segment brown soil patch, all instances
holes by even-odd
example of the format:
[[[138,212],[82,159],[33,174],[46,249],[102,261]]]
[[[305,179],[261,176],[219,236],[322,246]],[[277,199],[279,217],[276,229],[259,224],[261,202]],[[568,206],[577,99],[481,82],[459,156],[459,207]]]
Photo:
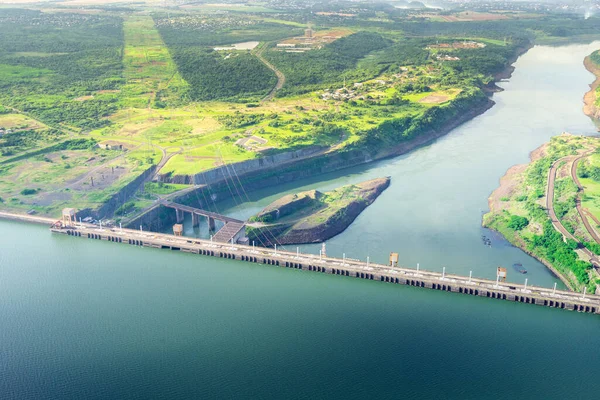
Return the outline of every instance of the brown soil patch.
[[[592,118],[599,119],[600,121],[600,109],[596,106],[597,96],[597,89],[600,85],[600,68],[595,65],[588,56],[584,61],[584,65],[589,72],[593,73],[596,77],[595,81],[590,85],[590,90],[584,96],[584,105],[583,110],[586,115]]]
[[[509,207],[509,203],[500,200],[505,197],[511,197],[515,191],[519,188],[522,182],[521,174],[523,173],[529,164],[521,164],[512,166],[500,180],[500,184],[498,188],[493,191],[488,200],[488,204],[491,212],[496,213]],[[549,144],[547,142],[530,153],[530,162],[533,162],[543,157],[546,153]]]
[[[81,102],[93,99],[95,97],[91,95],[87,95],[89,96],[83,96],[73,99],[76,101],[81,101]]]
[[[439,94],[433,94],[428,96],[427,96],[418,101],[420,102],[418,103],[431,104],[437,104],[442,103],[449,100],[451,96]]]
[[[521,165],[516,165],[510,168],[500,180],[500,184],[498,188],[494,190],[488,200],[488,202],[491,212],[497,212],[508,208],[509,202],[502,201],[501,199],[507,197],[511,197],[520,186],[522,181],[520,177],[527,167],[527,164],[519,164]]]

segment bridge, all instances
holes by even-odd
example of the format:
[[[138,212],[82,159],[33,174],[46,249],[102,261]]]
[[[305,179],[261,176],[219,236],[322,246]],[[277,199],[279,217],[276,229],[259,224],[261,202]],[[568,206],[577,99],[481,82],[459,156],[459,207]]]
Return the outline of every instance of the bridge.
[[[215,257],[318,273],[334,274],[344,277],[383,282],[389,284],[406,285],[461,294],[514,302],[530,304],[600,315],[600,295],[581,293],[545,288],[518,284],[449,274],[444,269],[443,273],[372,263],[368,259],[364,261],[334,258],[288,251],[204,240],[171,235],[116,228],[109,229],[92,225],[75,223],[70,226],[56,224],[51,227],[51,232],[82,238],[107,241],[120,245],[141,246],[189,253],[205,256]]]
[[[184,213],[190,213],[192,216],[192,225],[195,227],[199,225],[199,216],[207,217],[209,230],[214,233],[212,240],[218,242],[225,243],[229,243],[233,240],[235,242],[245,239],[245,222],[219,214],[197,208],[176,203],[166,200],[161,200],[160,205],[170,208],[175,209],[176,213],[176,220],[178,225],[184,222]],[[215,221],[223,222],[224,225],[219,230],[215,232]]]

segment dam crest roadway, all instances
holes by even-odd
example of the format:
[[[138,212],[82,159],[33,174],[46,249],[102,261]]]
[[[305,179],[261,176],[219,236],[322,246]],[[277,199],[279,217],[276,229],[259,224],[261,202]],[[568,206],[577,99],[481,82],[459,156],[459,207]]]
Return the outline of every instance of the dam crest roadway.
[[[342,259],[310,254],[237,244],[233,244],[158,233],[116,228],[102,228],[95,225],[73,223],[66,225],[59,221],[52,224],[51,232],[75,237],[107,241],[119,244],[165,249],[201,255],[296,269],[306,271],[405,285],[516,302],[525,303],[595,314],[600,314],[600,295],[573,292],[554,289],[531,286],[511,283],[456,275],[446,273],[445,268],[442,273],[398,266],[397,262],[391,261],[390,265],[385,265],[344,258]],[[31,222],[48,223],[47,219],[38,221],[29,218]]]

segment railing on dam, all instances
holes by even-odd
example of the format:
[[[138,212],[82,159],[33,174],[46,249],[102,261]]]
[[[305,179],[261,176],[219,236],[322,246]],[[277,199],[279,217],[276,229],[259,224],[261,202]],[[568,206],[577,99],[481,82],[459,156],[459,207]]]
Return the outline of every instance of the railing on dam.
[[[174,250],[202,255],[277,266],[312,272],[323,273],[396,284],[400,284],[437,290],[551,307],[590,313],[600,314],[600,296],[553,289],[487,280],[437,272],[377,264],[355,260],[319,256],[259,247],[218,243],[207,240],[182,237],[151,232],[145,232],[127,229],[101,229],[94,225],[81,224],[75,227],[66,228],[52,227],[53,232],[77,237],[108,241],[115,243]]]

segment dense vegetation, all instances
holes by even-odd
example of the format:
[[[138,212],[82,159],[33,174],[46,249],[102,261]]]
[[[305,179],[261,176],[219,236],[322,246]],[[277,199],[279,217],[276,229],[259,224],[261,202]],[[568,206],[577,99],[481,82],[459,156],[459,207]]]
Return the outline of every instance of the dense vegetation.
[[[257,58],[249,53],[236,52],[232,53],[192,47],[175,47],[171,49],[175,61],[182,76],[190,85],[189,94],[192,100],[234,99],[254,95],[264,95],[274,87],[277,81],[275,74]]]
[[[527,250],[538,258],[547,262],[555,268],[576,288],[580,290],[587,286],[588,292],[594,292],[598,282],[591,278],[592,264],[581,259],[575,250],[584,245],[594,251],[600,251],[600,246],[585,240],[579,242],[569,239],[565,241],[562,234],[555,229],[546,210],[540,204],[540,198],[545,195],[548,171],[554,161],[570,154],[575,154],[576,150],[582,147],[582,142],[589,139],[578,137],[566,138],[558,137],[552,139],[546,156],[530,164],[520,177],[521,185],[511,196],[501,200],[508,203],[508,209],[500,211],[495,209],[484,217],[484,224],[502,233],[509,241]],[[554,206],[558,217],[562,224],[577,237],[575,230],[570,221],[562,218],[575,211],[575,195],[578,189],[569,177],[555,181],[555,191]],[[583,173],[587,174],[589,170],[584,169]]]
[[[344,79],[349,80],[360,81],[372,78],[380,73],[381,69],[356,68],[358,61],[370,53],[388,46],[392,43],[376,33],[366,32],[360,32],[337,40],[323,48],[302,53],[289,53],[278,51],[269,51],[264,56],[286,75],[286,84],[280,94],[285,95],[303,93],[319,88],[326,84],[338,84],[343,83]]]
[[[123,82],[121,78],[122,62],[122,20],[114,17],[64,13],[50,14],[24,10],[4,10],[0,19],[0,102],[35,117],[52,126],[65,126],[90,129],[108,124],[106,117],[115,111],[117,99],[113,95],[99,94],[83,99],[79,98],[104,90],[116,90]]]
[[[301,33],[300,29],[281,24],[264,22],[233,15],[229,15],[221,17],[214,15],[210,17],[192,15],[173,18],[157,15],[153,18],[162,38],[168,47],[181,75],[190,85],[189,95],[192,100],[245,100],[262,96],[269,92],[275,85],[277,81],[275,74],[257,58],[248,51],[214,51],[213,46],[250,41],[266,41],[279,39]]]
[[[231,14],[222,16],[214,15],[188,15],[169,18],[165,15],[156,14],[154,18],[156,26],[165,42],[170,47],[210,47],[248,41],[270,41],[303,34],[302,29],[278,23],[262,22],[257,19],[252,19],[239,15]]]
[[[364,148],[374,152],[382,148],[396,145],[400,143],[414,138],[428,131],[438,130],[442,129],[451,121],[463,114],[480,109],[488,100],[484,93],[480,90],[475,88],[468,91],[464,91],[453,100],[445,104],[436,107],[428,108],[421,112],[406,115],[402,117],[389,119],[372,129],[360,132],[360,139],[353,144],[352,148]]]
[[[590,55],[590,59],[591,59],[593,63],[600,66],[600,50],[597,50]]]

